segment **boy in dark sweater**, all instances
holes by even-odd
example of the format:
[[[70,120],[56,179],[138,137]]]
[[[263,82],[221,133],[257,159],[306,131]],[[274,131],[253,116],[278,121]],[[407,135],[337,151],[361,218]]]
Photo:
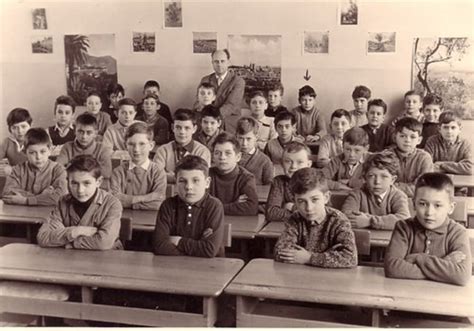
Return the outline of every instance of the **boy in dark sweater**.
[[[241,157],[238,164],[246,169],[254,175],[256,180],[256,185],[269,185],[274,177],[274,167],[269,157],[257,148],[257,136],[259,127],[258,123],[254,118],[248,117],[243,117],[238,120],[236,130],[236,135],[241,147]]]
[[[352,93],[352,97],[354,108],[351,112],[352,122],[352,127],[360,127],[368,123],[367,115],[368,107],[368,103],[371,97],[371,91],[368,87],[361,85],[355,87]]]
[[[217,256],[224,256],[223,238],[224,222],[224,210],[221,202],[206,191],[210,184],[207,162],[199,156],[187,155],[179,162],[176,168],[176,185],[178,194],[165,200],[161,206],[156,221],[153,244],[153,252],[158,255],[185,255],[211,258]]]
[[[160,84],[155,80],[147,80],[144,85],[143,92],[144,100],[147,96],[154,95],[157,99],[158,104],[157,107],[157,111],[159,115],[166,119],[170,127],[169,129],[171,130],[172,121],[173,121],[169,106],[161,101],[160,94]],[[143,103],[137,104],[137,119],[144,117]]]
[[[216,137],[222,132],[221,125],[222,127],[222,119],[219,108],[215,107],[212,105],[207,105],[201,110],[200,114],[200,118],[199,129],[195,134],[193,139],[204,145],[212,152],[212,147]]]
[[[70,141],[74,141],[75,137],[74,119],[74,115],[76,104],[74,100],[70,96],[61,95],[56,99],[54,107],[54,116],[56,123],[55,125],[48,128],[48,133],[51,138],[52,144],[54,146],[61,146]]]
[[[275,260],[279,262],[303,264],[328,268],[349,268],[357,266],[357,249],[355,243],[355,238],[348,219],[344,214],[337,210],[326,206],[330,196],[325,176],[321,171],[314,168],[304,168],[295,172],[290,181],[290,189],[293,194],[297,211],[292,214],[289,220],[285,224],[285,229],[275,245]]]
[[[224,213],[227,215],[256,215],[258,211],[258,196],[257,196],[255,179],[254,175],[237,164],[241,157],[240,144],[238,140],[232,135],[224,131],[216,137],[213,148],[213,159],[215,166],[210,169],[211,184],[209,190],[210,194],[218,198],[224,204]]]
[[[266,110],[265,111],[265,115],[269,117],[274,117],[279,113],[283,111],[288,111],[288,109],[284,106],[281,103],[284,92],[284,88],[282,84],[278,83],[270,87],[267,91],[267,96],[268,106]]]
[[[423,98],[423,109],[424,119],[422,133],[423,139],[421,143],[416,147],[420,148],[424,148],[428,139],[429,138],[439,133],[439,117],[442,112],[443,108],[443,101],[441,97],[434,94],[429,94]]]
[[[397,223],[385,256],[385,276],[392,278],[421,279],[429,279],[435,281],[459,285],[466,285],[471,280],[471,253],[467,231],[464,227],[449,218],[454,209],[454,184],[447,175],[438,173],[425,173],[416,181],[415,196],[414,201],[416,216]]]
[[[387,112],[387,106],[385,102],[381,99],[375,99],[370,101],[368,105],[368,109],[367,113],[368,123],[361,127],[367,132],[369,139],[369,152],[378,152],[382,151],[394,143],[393,138],[394,130],[393,126],[384,124],[385,116]]]

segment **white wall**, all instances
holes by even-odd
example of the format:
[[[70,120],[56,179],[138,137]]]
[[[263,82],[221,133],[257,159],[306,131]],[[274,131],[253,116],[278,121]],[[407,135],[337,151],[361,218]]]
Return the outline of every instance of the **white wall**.
[[[126,88],[126,94],[139,100],[143,83],[149,79],[157,79],[162,86],[162,99],[173,109],[190,106],[194,100],[195,90],[200,78],[211,71],[210,55],[192,53],[192,31],[218,32],[218,48],[227,47],[227,34],[282,34],[282,81],[286,89],[283,103],[290,107],[297,105],[297,89],[305,84],[303,76],[307,68],[312,76],[309,83],[317,90],[319,107],[328,116],[334,109],[342,107],[352,110],[351,93],[355,85],[364,84],[372,89],[373,97],[381,97],[388,102],[391,117],[400,110],[402,94],[410,88],[412,48],[413,38],[427,36],[472,36],[474,2],[469,0],[459,1],[359,1],[359,26],[338,26],[337,21],[337,2],[331,1],[252,1],[223,0],[217,1],[184,1],[183,6],[184,29],[162,29],[162,1],[139,2],[135,1],[5,1],[0,1],[1,41],[1,114],[3,119],[13,107],[25,107],[31,111],[36,125],[46,126],[51,123],[54,99],[66,90],[63,34],[115,33],[119,82]],[[302,32],[330,30],[330,55],[302,55],[301,46]],[[368,32],[397,32],[396,54],[366,55],[366,37]],[[151,54],[131,53],[131,31],[156,31],[157,51]],[[31,35],[53,34],[53,54],[31,54]],[[47,8],[48,30],[32,30],[31,8]],[[7,135],[5,120],[1,119],[0,139]]]

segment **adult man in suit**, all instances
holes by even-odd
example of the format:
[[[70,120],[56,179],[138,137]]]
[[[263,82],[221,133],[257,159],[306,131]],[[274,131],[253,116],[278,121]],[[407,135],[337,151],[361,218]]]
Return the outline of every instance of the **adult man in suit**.
[[[216,88],[216,98],[213,104],[220,109],[220,112],[224,119],[224,126],[226,131],[235,134],[236,124],[241,115],[241,103],[243,98],[245,87],[245,81],[234,73],[228,70],[230,62],[230,52],[226,49],[214,51],[211,55],[214,72],[202,78],[200,83],[210,83]]]

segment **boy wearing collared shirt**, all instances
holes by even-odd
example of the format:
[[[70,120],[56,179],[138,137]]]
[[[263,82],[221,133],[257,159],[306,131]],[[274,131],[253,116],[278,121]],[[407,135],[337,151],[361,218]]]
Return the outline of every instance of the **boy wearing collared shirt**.
[[[384,120],[386,115],[387,110],[387,106],[385,102],[381,99],[374,99],[369,102],[367,114],[368,122],[367,124],[361,127],[367,132],[369,139],[369,152],[378,152],[382,151],[394,143],[393,138],[394,130],[393,126],[384,124]]]
[[[222,118],[220,112],[218,108],[211,105],[207,105],[200,111],[200,129],[196,133],[193,138],[198,142],[204,145],[212,152],[212,147],[216,137],[222,132],[221,125],[222,127]]]
[[[454,194],[454,184],[447,175],[438,173],[425,173],[417,179],[414,201],[416,216],[403,221],[399,221],[396,225],[384,259],[385,263],[384,267],[386,277],[395,278],[418,279],[425,279],[458,285],[465,285],[471,280],[471,252],[467,232],[464,227],[449,218],[449,214],[453,212],[455,204],[453,200]]]
[[[123,98],[118,103],[118,121],[107,129],[104,135],[103,140],[103,144],[110,148],[114,151],[119,150],[126,150],[125,141],[125,134],[128,128],[131,124],[135,123],[136,109],[136,104],[134,100],[129,98]]]
[[[152,128],[154,135],[155,146],[157,147],[167,143],[170,141],[170,123],[162,116],[158,112],[160,105],[158,96],[154,94],[150,94],[145,96],[142,103],[142,114],[137,114],[136,119],[142,121],[146,123]]]
[[[439,116],[440,128],[440,133],[429,138],[424,149],[433,157],[434,166],[434,170],[438,172],[442,172],[450,174],[469,175],[473,175],[473,161],[472,150],[470,142],[460,136],[461,128],[461,118],[452,111],[445,111]]]
[[[371,97],[371,90],[365,86],[361,85],[355,87],[352,93],[352,98],[355,109],[351,111],[352,123],[351,127],[360,127],[368,123],[367,115],[368,107],[368,103]]]
[[[407,196],[393,185],[400,170],[399,160],[391,150],[369,155],[363,165],[363,172],[365,180],[365,184],[361,189],[350,192],[340,210],[348,217],[351,222],[352,228],[363,228],[384,229],[389,230],[393,229],[397,221],[407,219],[410,215]]]
[[[51,138],[52,144],[54,146],[62,146],[67,142],[75,140],[75,129],[73,124],[74,120],[73,120],[76,104],[74,100],[70,96],[62,95],[57,98],[55,102],[54,109],[54,113],[56,124],[48,128],[48,133]]]
[[[63,196],[46,221],[39,230],[37,236],[38,244],[42,247],[59,247],[96,250],[123,249],[122,244],[119,239],[119,235],[121,222],[122,208],[120,201],[111,194],[99,188],[102,180],[99,163],[90,155],[80,155],[71,160],[67,168],[69,194]]]
[[[33,128],[27,131],[25,139],[25,150],[28,160],[27,162],[14,166],[11,176],[7,177],[2,200],[6,203],[24,205],[41,205],[45,206],[52,205],[56,205],[60,197],[67,193],[66,173],[62,165],[48,159],[51,152],[51,141],[46,130],[39,128]]]
[[[130,161],[122,164],[118,167],[114,169],[111,180],[111,191],[120,201],[124,208],[151,210],[158,210],[166,195],[166,173],[155,163],[150,161],[149,155],[154,145],[152,129],[145,123],[138,122],[131,125],[128,129],[126,135],[126,141],[128,152],[130,156]]]
[[[290,181],[290,188],[295,197],[295,203],[297,211],[292,214],[290,218],[285,224],[285,229],[275,245],[275,260],[279,262],[302,264],[307,264],[312,266],[328,268],[349,268],[357,266],[357,250],[354,236],[349,221],[345,215],[339,211],[326,206],[330,198],[330,194],[325,176],[321,171],[313,168],[304,168],[295,172]]]
[[[149,96],[154,96],[157,101],[157,108],[158,114],[166,120],[170,124],[169,131],[171,128],[172,118],[169,106],[161,101],[161,88],[159,83],[155,80],[149,80],[145,82],[143,90],[144,99]],[[136,118],[140,121],[143,116],[144,110],[143,103],[137,105],[137,114]]]
[[[175,169],[177,164],[187,155],[196,155],[202,157],[210,166],[211,160],[211,155],[209,149],[205,146],[193,139],[193,135],[197,129],[194,112],[188,109],[178,109],[174,115],[173,129],[175,140],[159,147],[156,151],[153,161],[157,163],[160,167],[166,171],[167,179],[168,183],[175,183]]]
[[[331,132],[323,137],[320,142],[317,159],[316,163],[317,167],[322,168],[328,164],[329,164],[330,160],[344,152],[343,151],[343,137],[345,132],[350,129],[351,125],[351,116],[349,112],[343,109],[336,109],[331,115],[331,123],[330,121]]]
[[[421,111],[422,107],[422,98],[420,94],[413,90],[409,90],[411,91],[406,92],[404,96],[404,104],[405,108],[403,113],[397,117],[392,121],[392,126],[395,126],[397,122],[401,119],[405,117],[409,117],[415,119],[421,123],[425,122],[424,121],[424,116]]]
[[[274,85],[269,87],[267,91],[268,91],[267,95],[268,105],[267,109],[265,111],[265,115],[269,117],[275,117],[278,113],[289,110],[286,107],[281,104],[283,95],[284,93],[284,88],[282,84],[278,83]]]

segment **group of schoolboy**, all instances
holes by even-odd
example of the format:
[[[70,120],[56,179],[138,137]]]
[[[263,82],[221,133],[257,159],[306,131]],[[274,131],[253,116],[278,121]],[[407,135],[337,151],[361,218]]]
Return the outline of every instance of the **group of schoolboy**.
[[[299,91],[299,106],[290,111],[281,105],[283,89],[280,83],[266,92],[256,91],[250,93],[248,115],[239,119],[235,132],[226,132],[219,109],[213,106],[216,92],[212,85],[202,83],[197,90],[197,102],[194,109],[177,109],[172,119],[168,106],[160,101],[159,85],[155,80],[145,83],[142,104],[125,97],[121,85],[111,87],[106,107],[98,94],[91,91],[86,102],[87,111],[74,120],[75,104],[71,97],[58,97],[53,108],[56,124],[47,129],[31,128],[32,118],[27,110],[15,107],[6,118],[10,135],[1,145],[0,156],[9,160],[0,164],[0,175],[8,176],[3,195],[4,203],[24,205],[56,205],[48,220],[40,228],[36,239],[41,246],[104,250],[122,248],[119,236],[122,208],[158,210],[152,248],[155,254],[209,257],[223,256],[224,215],[257,215],[259,208],[256,185],[271,185],[265,209],[266,221],[285,222],[285,228],[275,247],[275,261],[333,268],[355,267],[358,262],[353,227],[394,230],[385,258],[385,272],[388,277],[428,279],[462,285],[470,279],[471,261],[468,237],[464,228],[449,218],[454,208],[454,186],[448,174],[472,175],[472,159],[470,143],[460,137],[461,121],[456,113],[443,109],[442,99],[435,95],[421,96],[412,91],[405,94],[405,112],[391,123],[386,124],[387,105],[382,99],[371,99],[371,92],[366,86],[357,86],[352,93],[355,110],[336,109],[331,115],[329,133],[322,114],[315,104],[317,94],[311,86],[303,86]],[[332,190],[348,190],[348,195],[340,211],[328,206]],[[130,158],[112,170],[111,155],[116,150],[126,150]],[[175,184],[177,195],[166,198],[166,184]],[[50,159],[52,146],[62,146],[55,162]],[[315,162],[309,146],[319,143],[319,151]],[[409,199],[413,200],[415,216],[410,218]]]

